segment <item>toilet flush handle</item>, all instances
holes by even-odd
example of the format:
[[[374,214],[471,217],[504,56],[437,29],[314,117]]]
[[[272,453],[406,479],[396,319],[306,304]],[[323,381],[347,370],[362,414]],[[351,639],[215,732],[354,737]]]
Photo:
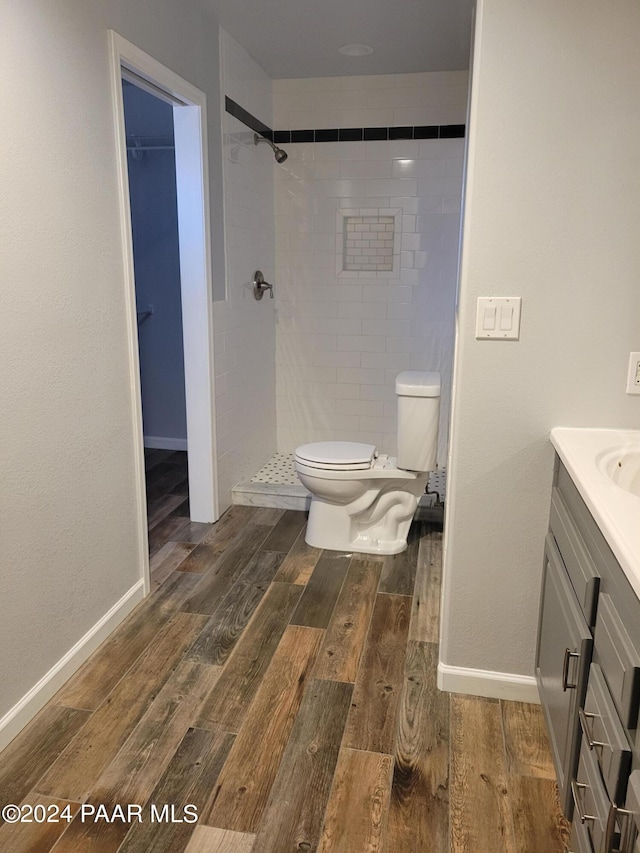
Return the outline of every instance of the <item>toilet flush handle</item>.
[[[261,300],[266,290],[269,290],[271,299],[274,299],[273,285],[266,282],[264,278],[263,273],[259,270],[257,270],[254,275],[253,287],[254,296],[256,300]]]

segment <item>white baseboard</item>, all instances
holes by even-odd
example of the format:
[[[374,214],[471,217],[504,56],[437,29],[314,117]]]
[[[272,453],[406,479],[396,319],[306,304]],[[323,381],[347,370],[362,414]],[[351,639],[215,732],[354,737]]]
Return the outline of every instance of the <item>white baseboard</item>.
[[[163,449],[181,451],[187,451],[187,439],[157,436],[150,436],[144,435],[144,447],[152,449]]]
[[[540,701],[535,677],[506,673],[450,666],[440,662],[438,666],[437,683],[439,689],[444,691],[491,698],[517,701],[538,704]]]
[[[10,742],[30,721],[98,647],[115,629],[144,597],[144,579],[140,579],[40,680],[0,720],[0,750],[4,749]]]

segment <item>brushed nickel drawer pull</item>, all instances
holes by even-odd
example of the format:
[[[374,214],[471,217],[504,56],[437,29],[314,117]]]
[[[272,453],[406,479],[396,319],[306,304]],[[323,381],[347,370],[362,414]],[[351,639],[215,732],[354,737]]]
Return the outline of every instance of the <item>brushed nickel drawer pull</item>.
[[[570,661],[571,657],[580,658],[581,654],[571,651],[568,647],[565,648],[562,673],[562,688],[564,693],[568,688],[575,689],[578,685],[568,683],[568,674]]]
[[[588,724],[588,718],[592,718],[600,717],[600,715],[585,712],[583,708],[579,708],[578,713],[582,730],[584,734],[589,749],[593,750],[594,747],[598,747],[602,748],[611,746],[605,742],[600,742],[593,739]]]
[[[605,833],[604,848],[603,846],[604,853],[615,853],[613,846],[615,835],[616,824],[618,817],[628,818],[633,817],[634,813],[626,809],[620,808],[613,804],[611,804],[609,811]],[[626,832],[622,832],[621,826],[621,836],[627,836],[618,849],[621,851],[630,849],[630,824],[627,822]]]
[[[584,814],[582,811],[580,797],[579,793],[580,789],[585,789],[588,787],[586,784],[577,782],[577,780],[571,780],[570,787],[578,815],[582,824],[586,823],[588,821],[593,822],[597,820],[596,816]]]

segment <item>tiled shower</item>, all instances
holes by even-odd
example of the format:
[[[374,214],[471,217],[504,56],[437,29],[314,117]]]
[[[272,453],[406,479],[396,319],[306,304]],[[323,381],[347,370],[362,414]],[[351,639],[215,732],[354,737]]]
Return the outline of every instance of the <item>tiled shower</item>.
[[[267,146],[253,147],[253,130],[228,113],[223,116],[226,155],[225,174],[227,249],[234,261],[228,268],[228,299],[234,304],[235,319],[225,331],[228,347],[244,335],[250,350],[273,328],[275,352],[273,403],[265,396],[253,415],[275,425],[275,437],[269,453],[265,442],[250,459],[239,450],[233,472],[236,481],[249,481],[265,465],[275,471],[299,444],[312,441],[349,440],[376,444],[380,452],[394,455],[396,435],[395,375],[402,370],[437,370],[443,375],[438,465],[446,463],[463,163],[468,76],[466,71],[271,81],[272,101],[267,107],[250,98],[252,82],[245,61],[243,79],[232,85],[227,67],[225,93],[275,133],[275,142],[289,153],[285,164],[276,164]],[[253,261],[260,222],[267,216],[267,175],[272,182],[275,260]],[[275,300],[254,301],[247,286],[256,263],[274,285]],[[243,50],[230,38],[226,47],[238,69]],[[234,408],[227,410],[228,427],[233,434]],[[255,89],[264,93],[265,79],[255,80]],[[237,373],[243,348],[235,347]],[[237,269],[238,259],[244,257],[245,269]]]

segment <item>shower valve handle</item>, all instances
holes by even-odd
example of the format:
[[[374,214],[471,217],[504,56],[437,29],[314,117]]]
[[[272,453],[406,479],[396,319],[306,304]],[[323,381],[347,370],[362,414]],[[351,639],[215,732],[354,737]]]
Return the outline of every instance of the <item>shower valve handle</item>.
[[[253,292],[256,300],[261,300],[266,290],[269,290],[271,299],[274,299],[273,285],[266,282],[264,278],[263,273],[259,270],[257,270],[254,275],[253,286],[254,284]]]

